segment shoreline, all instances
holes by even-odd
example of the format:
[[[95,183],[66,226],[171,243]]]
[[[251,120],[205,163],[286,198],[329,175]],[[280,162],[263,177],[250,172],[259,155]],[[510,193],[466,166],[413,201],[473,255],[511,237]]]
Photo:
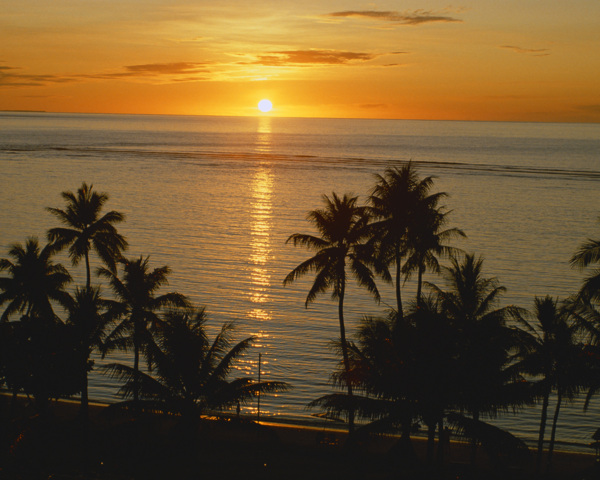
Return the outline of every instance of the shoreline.
[[[347,433],[342,426],[338,428],[324,425],[275,420],[262,418],[259,423],[247,416],[226,415],[217,417],[205,416],[201,422],[200,432],[208,442],[223,445],[230,449],[232,445],[245,451],[257,448],[257,443],[275,450],[285,449],[286,455],[305,455],[330,458],[338,462],[346,450]],[[480,472],[496,471],[497,463],[484,451],[483,447],[479,447],[475,464],[471,464],[471,443],[452,438],[444,448],[445,469],[476,470]],[[585,453],[560,449],[554,451],[552,474],[550,478],[572,478],[574,473],[583,473],[600,467],[593,452]],[[89,402],[90,423],[95,430],[119,436],[118,432],[131,423],[130,416],[118,414],[109,420],[104,414],[109,403]],[[361,453],[373,458],[388,459],[399,437],[394,435],[370,435],[361,442]],[[75,425],[79,410],[79,400],[62,399],[51,403],[51,416],[60,425]],[[152,433],[146,440],[159,442],[169,437],[178,424],[177,417],[166,415],[151,415]],[[530,478],[534,474],[535,450],[529,447],[529,455],[511,468]],[[420,436],[411,436],[412,444],[422,466],[426,457],[427,439]],[[19,408],[22,418],[26,418],[29,412],[25,397],[19,396]],[[2,393],[2,418],[5,419],[11,397]],[[542,464],[546,464],[545,452]],[[439,445],[436,438],[435,449]]]
[[[241,414],[240,418],[245,421],[252,422],[268,427],[275,428],[324,431],[346,435],[347,427],[342,424],[336,424],[331,421],[318,419],[312,420],[308,419],[304,420],[271,416],[265,413],[261,413],[261,419],[257,422],[254,415]],[[558,449],[555,448],[554,452],[586,456],[587,455],[595,456],[591,443],[587,444],[557,441]],[[68,418],[73,415],[73,409],[78,409],[80,404],[79,398],[64,398],[52,401],[52,409],[61,417]],[[101,411],[112,404],[107,402],[89,400],[90,416]],[[427,441],[427,436],[419,432],[410,436],[412,440],[421,441]],[[531,450],[537,448],[537,443],[533,440],[523,440]],[[235,418],[234,414],[220,412],[218,416]],[[0,389],[0,397],[10,397],[9,392]],[[400,438],[394,434],[384,434],[383,436],[394,438]],[[450,441],[456,443],[461,443],[461,440],[455,438]],[[26,395],[19,394],[19,399],[26,400]],[[205,418],[212,418],[210,414]],[[545,443],[549,443],[548,439]]]

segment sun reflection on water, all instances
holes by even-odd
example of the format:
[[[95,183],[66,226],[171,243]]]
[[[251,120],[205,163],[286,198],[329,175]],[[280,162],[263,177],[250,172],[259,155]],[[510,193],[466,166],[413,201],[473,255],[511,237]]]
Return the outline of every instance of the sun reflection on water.
[[[272,204],[273,175],[269,160],[261,159],[257,166],[253,176],[251,187],[251,251],[249,261],[251,267],[250,278],[251,282],[250,291],[251,301],[256,304],[264,304],[268,299],[268,290],[271,285],[271,275],[267,265],[272,253],[271,236],[273,211]],[[262,153],[270,151],[271,145],[271,117],[259,117],[258,121],[256,150]],[[251,317],[259,321],[271,319],[268,312],[261,307],[261,314],[257,315],[254,310],[248,313]]]
[[[256,145],[255,148],[258,153],[269,153],[271,150],[272,132],[272,128],[271,117],[258,117],[259,124],[258,122]]]
[[[272,257],[272,243],[273,201],[272,197],[274,177],[269,159],[262,156],[271,152],[271,117],[259,117],[255,149],[260,156],[255,168],[250,187],[251,202],[250,207],[250,251],[248,259],[249,269],[249,298],[253,305],[246,314],[250,321],[252,334],[255,338],[253,345],[256,350],[262,352],[261,373],[266,376],[269,372],[269,358],[268,349],[270,336],[265,324],[273,318],[268,303],[270,298],[269,291],[271,287],[271,275],[269,264]],[[253,353],[244,359],[243,372],[257,379],[258,369],[258,355]],[[256,405],[244,407],[246,413],[256,412]]]

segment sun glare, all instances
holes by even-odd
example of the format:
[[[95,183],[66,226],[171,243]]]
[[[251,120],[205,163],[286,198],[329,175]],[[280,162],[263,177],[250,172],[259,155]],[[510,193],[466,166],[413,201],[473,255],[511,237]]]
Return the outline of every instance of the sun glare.
[[[258,104],[258,108],[261,112],[266,113],[270,111],[271,111],[273,106],[271,101],[267,99],[261,99]]]

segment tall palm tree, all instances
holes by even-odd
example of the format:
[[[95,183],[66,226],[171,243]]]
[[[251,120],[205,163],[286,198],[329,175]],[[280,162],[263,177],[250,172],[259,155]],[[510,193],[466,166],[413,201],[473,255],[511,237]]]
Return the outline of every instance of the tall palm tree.
[[[417,271],[417,304],[421,304],[423,276],[427,268],[436,273],[440,272],[439,256],[449,257],[458,255],[461,250],[446,244],[444,242],[460,237],[466,237],[465,233],[457,228],[445,228],[449,212],[445,211],[443,207],[438,207],[437,203],[442,196],[434,195],[424,199],[416,206],[415,217],[417,221],[412,222],[407,232],[408,255],[403,270],[407,280],[413,271]]]
[[[437,462],[443,464],[443,446],[444,422],[446,418],[467,436],[482,443],[489,452],[512,454],[524,447],[523,443],[509,434],[481,421],[468,418],[458,412],[465,411],[464,394],[466,370],[463,360],[465,344],[460,342],[466,331],[457,328],[446,315],[438,297],[428,296],[422,299],[421,305],[411,304],[404,321],[398,322],[394,317],[397,312],[387,318],[365,318],[360,324],[355,342],[349,342],[352,376],[355,383],[357,394],[351,403],[347,395],[337,394],[324,396],[314,401],[309,405],[323,408],[328,416],[336,417],[353,407],[362,418],[370,422],[360,429],[380,433],[389,433],[399,429],[402,434],[394,449],[406,462],[411,459],[410,433],[414,421],[419,418],[428,428],[427,461],[433,463],[436,428],[439,436]],[[495,387],[494,391],[503,401],[507,394]],[[486,351],[476,360],[489,364]],[[342,381],[346,372],[336,372],[336,381]],[[490,349],[491,356],[496,354]]]
[[[54,263],[52,258],[56,251],[55,247],[51,245],[40,247],[37,238],[31,237],[26,240],[24,246],[18,243],[13,244],[10,248],[8,254],[11,259],[4,258],[0,260],[0,271],[7,271],[9,276],[0,278],[0,306],[8,303],[0,319],[4,323],[14,313],[23,313],[27,316],[34,315],[38,317],[49,318],[55,318],[51,302],[55,302],[63,306],[67,306],[70,298],[65,288],[71,281],[71,276],[63,265]]]
[[[323,195],[324,208],[310,211],[307,216],[308,221],[318,230],[319,236],[297,233],[290,236],[286,242],[292,242],[294,246],[301,245],[315,252],[315,255],[294,268],[284,279],[283,284],[287,285],[309,272],[315,272],[315,279],[306,298],[305,306],[314,301],[318,294],[331,290],[333,299],[338,300],[338,314],[343,361],[346,372],[350,370],[344,318],[344,302],[346,289],[347,267],[360,285],[364,287],[379,301],[380,296],[370,266],[374,259],[365,243],[368,234],[367,227],[369,219],[366,208],[358,205],[358,197],[346,194],[341,198],[335,193],[330,197]],[[347,384],[348,394],[352,396],[352,384],[349,378]],[[353,429],[353,413],[349,414],[349,430]]]
[[[358,363],[356,376],[360,379],[360,386],[372,397],[389,400],[390,408],[385,413],[398,421],[402,435],[400,445],[406,449],[410,442],[410,435],[413,422],[419,418],[427,425],[428,431],[427,461],[433,462],[433,448],[436,428],[443,433],[443,416],[450,407],[453,394],[453,379],[456,375],[456,363],[452,331],[443,311],[434,298],[425,298],[419,307],[412,303],[403,321],[398,323],[392,314],[386,319],[367,320],[361,324],[357,337],[360,355],[354,357]]]
[[[500,296],[505,290],[495,277],[484,277],[483,272],[483,260],[467,253],[461,263],[456,257],[451,257],[451,267],[443,267],[443,274],[448,288],[444,289],[432,284],[427,284],[437,298],[452,327],[458,354],[458,370],[462,373],[457,379],[460,386],[456,389],[460,393],[455,403],[460,409],[469,413],[477,423],[482,413],[494,415],[515,401],[518,405],[525,400],[508,394],[516,390],[513,386],[520,378],[516,369],[508,368],[515,342],[514,331],[506,325],[507,318],[514,313],[514,307],[497,307]],[[474,443],[472,455],[472,461],[476,453]]]
[[[139,365],[141,349],[150,344],[150,330],[159,323],[158,312],[166,307],[177,306],[185,307],[190,304],[185,296],[177,292],[173,292],[157,295],[160,288],[168,283],[169,267],[163,266],[150,270],[149,259],[141,256],[137,259],[127,260],[119,260],[123,267],[123,275],[120,279],[115,272],[106,268],[98,268],[98,274],[107,279],[117,299],[111,303],[111,308],[120,315],[123,319],[108,336],[105,343],[105,351],[115,348],[127,350],[133,347],[134,357],[133,369],[135,373],[133,388],[133,398],[136,405],[139,398],[139,390],[137,380],[140,373]],[[152,357],[147,357],[151,365]]]
[[[370,423],[360,427],[364,431],[378,433],[388,433],[403,432],[395,448],[403,463],[411,464],[417,459],[410,437],[414,420],[418,417],[419,378],[426,380],[425,376],[417,378],[413,369],[418,366],[413,360],[413,354],[420,348],[415,344],[414,325],[411,321],[401,322],[396,321],[397,312],[393,311],[386,318],[370,317],[363,318],[356,333],[356,342],[348,342],[350,362],[350,372],[340,370],[334,374],[334,380],[341,385],[346,384],[350,376],[356,391],[354,396],[340,393],[326,395],[311,402],[308,406],[322,408],[326,417],[336,418],[353,412]],[[427,365],[431,365],[431,359],[428,359]]]
[[[142,372],[139,377],[139,386],[142,403],[150,408],[183,415],[186,420],[192,423],[202,414],[212,410],[218,410],[248,401],[258,394],[285,390],[289,387],[285,382],[264,381],[259,383],[248,377],[229,380],[228,377],[235,362],[252,344],[254,337],[250,337],[234,344],[232,340],[233,324],[225,323],[211,343],[206,332],[207,316],[204,307],[198,310],[188,307],[169,311],[159,323],[154,331],[153,340],[148,346],[147,351],[151,356],[154,364],[154,376]],[[106,368],[111,374],[127,381],[121,389],[122,396],[132,398],[138,385],[135,370],[129,366],[113,363]]]
[[[585,382],[585,387],[588,391],[584,405],[584,410],[587,410],[593,397],[600,389],[600,311],[597,302],[590,302],[588,298],[584,300],[579,296],[566,302],[575,319],[576,324],[580,327],[580,334],[583,335],[582,340],[586,342],[584,353],[588,360],[587,371],[587,378]]]
[[[101,210],[109,198],[108,194],[95,192],[92,185],[88,185],[84,182],[75,194],[70,191],[66,191],[61,194],[66,203],[66,209],[52,208],[46,208],[49,212],[58,218],[66,227],[51,228],[48,232],[49,241],[55,243],[60,249],[68,247],[73,265],[77,265],[83,256],[85,260],[86,270],[86,287],[91,288],[91,275],[89,253],[92,248],[104,263],[114,272],[116,265],[116,261],[120,259],[128,244],[124,237],[118,233],[115,224],[122,222],[125,218],[123,214],[114,210],[101,215]]]
[[[578,339],[579,324],[575,321],[574,311],[571,305],[560,305],[558,299],[547,296],[542,298],[536,297],[534,303],[534,309],[532,322],[520,315],[517,319],[521,328],[526,335],[522,337],[521,343],[522,351],[519,366],[524,373],[539,377],[538,383],[542,400],[542,407],[538,437],[537,459],[536,464],[538,471],[541,466],[550,395],[554,389],[557,395],[549,446],[547,464],[550,469],[555,440],[557,423],[562,402],[574,398],[586,383],[587,362],[583,354],[583,348]]]
[[[380,258],[385,266],[395,265],[395,283],[398,317],[399,321],[403,319],[401,285],[403,258],[409,252],[408,234],[421,220],[418,214],[419,206],[425,204],[436,205],[437,201],[446,195],[442,192],[431,195],[430,190],[433,184],[433,176],[420,179],[413,164],[410,162],[400,167],[392,167],[385,170],[384,175],[376,175],[376,184],[372,190],[369,198],[370,208],[370,213],[374,220],[370,227],[372,234],[372,240],[378,248]],[[382,274],[386,280],[390,278],[387,270],[379,269],[378,273]]]
[[[81,408],[80,413],[82,418],[87,422],[89,401],[88,392],[88,373],[93,367],[93,362],[90,358],[93,351],[102,349],[108,333],[107,330],[111,323],[115,319],[116,313],[109,308],[110,303],[102,297],[100,287],[85,287],[76,289],[72,302],[69,307],[69,312],[67,323],[73,327],[75,341],[78,342],[76,346],[80,356],[80,375],[82,387],[81,396]]]

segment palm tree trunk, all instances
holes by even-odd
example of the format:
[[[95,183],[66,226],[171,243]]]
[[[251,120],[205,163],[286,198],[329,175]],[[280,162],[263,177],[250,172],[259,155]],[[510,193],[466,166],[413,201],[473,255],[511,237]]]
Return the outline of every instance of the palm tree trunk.
[[[343,358],[347,381],[347,388],[350,399],[352,401],[353,392],[350,377],[350,367],[347,343],[346,338],[343,309],[345,288],[345,283],[343,279],[340,282],[339,295],[338,312],[339,316],[340,332],[341,341]],[[352,434],[354,427],[354,412],[353,408],[349,408],[349,434]]]
[[[543,400],[541,416],[539,433],[536,466],[536,470],[539,474],[541,467],[541,462],[542,458],[545,429],[547,418],[547,413],[549,401],[549,391],[547,391],[544,396]]]
[[[435,441],[436,423],[432,422],[428,424],[427,444],[426,463],[429,465],[433,464],[434,454]]]
[[[86,270],[86,283],[87,289],[91,289],[91,274],[89,256],[89,254],[86,250],[85,254]]]
[[[139,383],[138,385],[139,377],[138,373],[139,371],[139,348],[137,343],[134,348],[134,373],[135,377],[134,378],[133,399],[137,409],[137,405],[139,398]]]
[[[79,415],[81,424],[81,439],[83,450],[83,457],[85,464],[85,468],[88,468],[90,460],[89,456],[90,452],[89,447],[90,430],[89,411],[88,386],[87,368],[83,373],[83,382],[81,396],[81,403]]]
[[[548,450],[547,467],[547,472],[549,472],[551,468],[552,461],[553,451],[555,440],[556,428],[562,401],[562,393],[560,388],[557,393],[557,402],[554,414],[552,426],[550,442]]]
[[[417,293],[417,306],[421,306],[422,304],[422,286],[424,269],[422,265],[423,264],[419,264],[418,274]]]
[[[477,438],[472,438],[471,441],[471,448],[470,459],[471,465],[474,465],[476,461],[477,453],[478,442]],[[478,410],[473,410],[472,415],[473,420],[478,423],[480,417],[479,412]]]
[[[438,439],[437,462],[440,467],[444,465],[445,451],[446,447],[449,441],[448,432],[445,431],[443,417],[441,417],[438,423]]]
[[[136,415],[138,414],[139,398],[139,364],[140,348],[139,344],[140,338],[140,334],[139,321],[136,319],[134,319],[134,336],[133,340],[134,346],[134,378],[133,391],[134,411]]]
[[[80,411],[80,415],[83,422],[87,422],[89,415],[89,405],[88,388],[88,384],[87,367],[83,373],[83,382],[81,396]]]
[[[403,312],[401,294],[401,272],[402,260],[400,250],[400,246],[396,243],[396,283],[395,288],[396,286],[396,291],[398,319],[403,321]]]

